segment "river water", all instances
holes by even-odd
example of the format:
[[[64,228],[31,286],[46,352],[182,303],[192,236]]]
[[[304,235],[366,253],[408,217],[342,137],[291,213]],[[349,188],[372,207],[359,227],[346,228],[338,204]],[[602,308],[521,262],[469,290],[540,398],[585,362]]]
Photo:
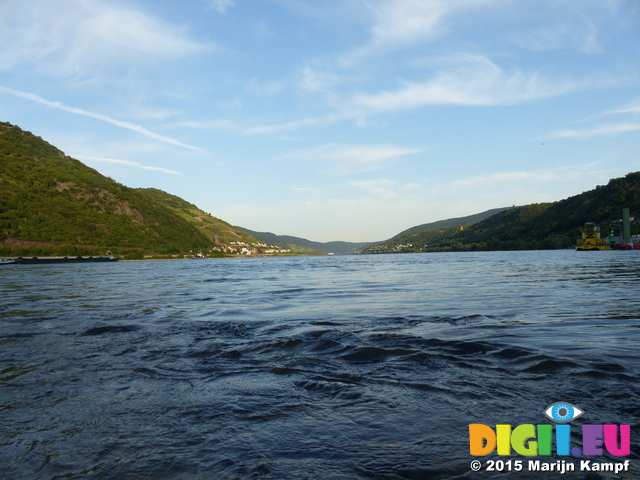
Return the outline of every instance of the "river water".
[[[636,252],[578,252],[548,251],[226,259],[0,267],[0,477],[4,479],[331,479],[640,478],[640,255]],[[550,424],[543,410],[557,401],[573,403],[586,413],[572,423],[572,441],[580,445],[580,424],[631,424],[631,455],[591,457],[596,462],[630,462],[629,471],[616,474],[577,472],[562,475],[527,471],[486,472],[489,460],[528,460],[521,455],[480,457],[482,472],[471,471],[468,424]],[[563,460],[579,465],[578,457],[535,457],[548,463]]]

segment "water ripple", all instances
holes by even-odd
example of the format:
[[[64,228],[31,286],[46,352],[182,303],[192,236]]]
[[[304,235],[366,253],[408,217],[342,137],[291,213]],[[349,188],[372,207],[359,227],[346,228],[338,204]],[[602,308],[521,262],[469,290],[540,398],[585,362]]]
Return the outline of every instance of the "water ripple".
[[[196,262],[179,261],[4,267],[0,294],[0,458],[5,479],[71,478],[120,479],[420,479],[501,478],[469,471],[468,423],[546,423],[543,408],[558,400],[569,401],[585,409],[588,423],[631,423],[633,435],[631,460],[639,460],[637,429],[640,425],[640,350],[638,340],[640,301],[636,293],[640,260],[634,252],[601,252],[589,256],[568,252],[480,253],[260,259],[225,259]]]

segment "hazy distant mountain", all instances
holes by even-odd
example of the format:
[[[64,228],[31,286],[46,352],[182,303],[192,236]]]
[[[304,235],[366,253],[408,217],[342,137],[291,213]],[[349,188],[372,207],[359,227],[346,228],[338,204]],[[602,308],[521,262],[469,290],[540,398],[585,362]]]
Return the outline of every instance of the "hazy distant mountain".
[[[354,242],[334,241],[325,243],[312,241],[299,237],[284,235],[278,235],[268,232],[256,232],[243,227],[235,227],[257,238],[268,244],[290,249],[297,253],[307,253],[312,254],[321,252],[339,254],[348,254],[357,252],[376,242]]]
[[[268,232],[258,232],[242,227],[237,228],[269,244],[289,248],[299,253],[328,252],[339,254],[347,254],[359,252],[373,245],[379,244],[381,242],[352,242],[336,241],[323,243],[312,241],[302,238],[285,235],[278,235]],[[395,239],[410,233],[462,225],[477,222],[485,219],[508,208],[494,208],[488,211],[464,217],[447,219],[412,227],[391,238]]]
[[[284,235],[278,235],[268,232],[258,232],[242,227],[237,228],[269,244],[289,248],[298,253],[309,253],[328,252],[338,254],[348,254],[360,252],[381,242],[354,242],[336,241],[323,243],[312,241],[299,237]],[[410,228],[393,237],[393,239],[415,232],[430,230],[454,226],[458,226],[480,221],[506,209],[507,208],[498,208],[465,217],[447,219],[421,225]]]

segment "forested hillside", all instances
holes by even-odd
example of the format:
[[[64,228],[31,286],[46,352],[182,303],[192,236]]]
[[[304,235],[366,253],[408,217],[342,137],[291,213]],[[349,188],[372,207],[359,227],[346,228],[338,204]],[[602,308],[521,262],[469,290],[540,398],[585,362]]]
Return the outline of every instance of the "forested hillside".
[[[516,207],[502,211],[479,222],[460,226],[417,232],[399,236],[380,244],[365,249],[364,253],[416,252],[427,251],[504,250],[569,248],[574,245],[581,234],[581,229],[585,222],[595,222],[601,225],[602,231],[608,233],[612,228],[616,234],[624,206],[630,208],[631,214],[636,219],[632,226],[632,234],[640,234],[640,225],[637,221],[640,217],[640,172],[633,172],[621,178],[613,179],[606,185],[557,202],[542,204],[534,204]]]
[[[141,188],[135,190],[166,206],[178,215],[186,220],[193,225],[217,245],[227,245],[233,242],[243,242],[249,244],[259,243],[260,240],[222,220],[208,213],[179,197],[155,188]]]
[[[450,227],[457,227],[474,223],[476,223],[496,214],[508,209],[506,206],[502,208],[496,208],[484,212],[463,217],[452,218],[415,226],[401,232],[392,238],[392,240],[413,233],[422,232],[430,230],[444,230]]]
[[[175,253],[213,246],[214,241],[182,216],[171,210],[159,199],[120,184],[65,154],[39,137],[8,123],[0,123],[0,251],[1,255],[58,254],[103,254],[108,250],[118,253],[126,253],[132,250],[159,253]]]

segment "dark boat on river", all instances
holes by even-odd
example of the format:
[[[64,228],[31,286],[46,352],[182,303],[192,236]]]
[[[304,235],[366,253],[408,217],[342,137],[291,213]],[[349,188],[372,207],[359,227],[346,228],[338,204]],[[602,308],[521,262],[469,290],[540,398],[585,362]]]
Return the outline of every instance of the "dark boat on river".
[[[20,257],[14,260],[16,264],[50,264],[73,263],[92,263],[115,262],[119,260],[119,257],[107,256],[94,257],[92,256],[88,257],[79,256],[75,257],[38,257],[26,258]]]

